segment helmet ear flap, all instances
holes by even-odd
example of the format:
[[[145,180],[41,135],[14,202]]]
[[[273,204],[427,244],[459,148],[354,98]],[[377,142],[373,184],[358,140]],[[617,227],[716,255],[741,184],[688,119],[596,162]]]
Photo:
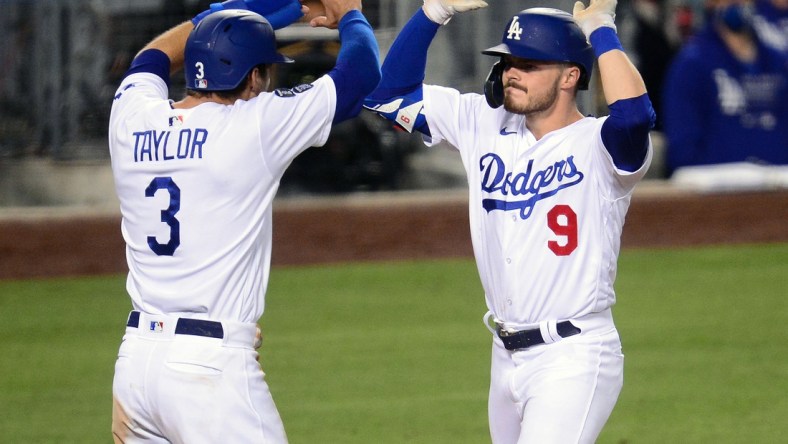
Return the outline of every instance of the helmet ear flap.
[[[503,105],[504,97],[502,76],[504,69],[504,65],[503,61],[497,61],[492,67],[488,75],[484,85],[484,94],[487,102],[490,107],[495,109]]]

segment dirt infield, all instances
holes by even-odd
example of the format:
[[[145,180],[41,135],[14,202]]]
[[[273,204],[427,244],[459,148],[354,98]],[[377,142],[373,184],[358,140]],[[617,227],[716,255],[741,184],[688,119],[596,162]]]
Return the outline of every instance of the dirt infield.
[[[438,193],[401,194],[313,200],[289,200],[276,204],[274,211],[274,240],[272,262],[274,266],[373,260],[392,260],[447,257],[472,257],[465,193]],[[654,247],[710,244],[788,242],[788,190],[723,194],[703,194],[646,190],[634,195],[623,233],[622,248]],[[83,215],[71,213],[52,216],[5,216],[0,219],[0,279],[117,273],[126,271],[124,247],[120,232],[120,219],[118,214]]]

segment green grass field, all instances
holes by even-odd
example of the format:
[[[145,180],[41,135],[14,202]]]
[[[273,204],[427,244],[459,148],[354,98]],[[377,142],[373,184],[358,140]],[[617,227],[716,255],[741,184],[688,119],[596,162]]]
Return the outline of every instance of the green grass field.
[[[261,322],[266,337],[261,359],[292,443],[488,443],[486,407],[490,336],[481,321],[485,308],[476,269],[471,259],[280,268],[273,269],[265,314]],[[786,443],[788,419],[788,244],[775,245],[699,248],[676,250],[625,250],[621,257],[617,287],[619,301],[614,310],[626,354],[625,387],[599,443]],[[122,276],[0,282],[0,443],[110,443],[111,387],[113,364],[129,305]]]

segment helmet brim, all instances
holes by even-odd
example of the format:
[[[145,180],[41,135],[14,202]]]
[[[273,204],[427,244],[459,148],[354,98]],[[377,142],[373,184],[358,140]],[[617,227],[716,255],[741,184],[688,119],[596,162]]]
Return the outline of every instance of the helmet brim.
[[[293,63],[296,61],[286,56],[281,54],[277,54],[278,58],[269,63]]]
[[[517,47],[514,52],[505,42],[500,44],[482,51],[482,54],[486,55],[502,57],[508,55],[521,59],[530,60],[549,62],[564,62],[577,64],[585,69],[581,63],[572,60],[568,57],[562,57],[561,55],[551,54],[529,46]]]
[[[507,44],[501,42],[501,44],[491,47],[482,51],[482,54],[492,56],[497,56],[510,55],[511,51]]]

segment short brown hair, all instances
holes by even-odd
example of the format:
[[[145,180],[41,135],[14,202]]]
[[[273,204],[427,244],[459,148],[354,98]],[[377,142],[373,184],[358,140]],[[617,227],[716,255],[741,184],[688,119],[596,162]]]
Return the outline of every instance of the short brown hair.
[[[223,100],[234,100],[240,97],[251,81],[251,74],[256,67],[262,75],[265,76],[267,72],[267,64],[260,64],[252,68],[237,87],[231,90],[211,91],[204,91],[188,88],[186,90],[186,94],[191,97],[201,98],[209,96],[213,94]]]

